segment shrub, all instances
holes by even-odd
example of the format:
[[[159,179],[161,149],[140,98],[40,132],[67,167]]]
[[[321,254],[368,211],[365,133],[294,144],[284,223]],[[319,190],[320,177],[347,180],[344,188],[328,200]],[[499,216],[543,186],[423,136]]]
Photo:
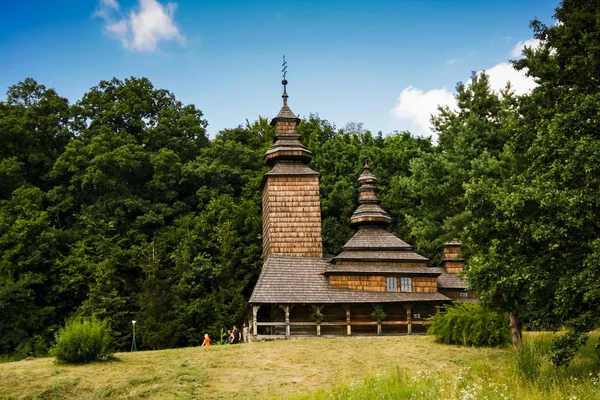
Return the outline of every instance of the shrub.
[[[373,308],[375,308],[373,312],[372,311],[372,316],[378,323],[382,323],[387,317],[386,313],[383,310],[381,306],[376,306]]]
[[[429,320],[428,334],[435,334],[437,341],[448,344],[455,344],[473,346],[504,346],[509,344],[511,340],[508,315],[486,310],[480,304],[458,304],[444,307],[444,311],[437,315],[432,316]]]
[[[318,311],[316,311],[316,312],[312,314],[312,319],[318,324],[320,324],[323,320],[325,315]]]
[[[552,362],[556,367],[567,366],[575,356],[577,352],[586,342],[588,338],[588,333],[569,330],[563,335],[558,335],[554,337],[552,344],[552,349],[549,355]]]
[[[68,363],[80,363],[106,359],[112,356],[112,341],[111,332],[106,321],[100,321],[95,318],[89,318],[77,317],[67,321],[65,327],[60,329],[56,336],[56,342],[49,353],[56,357],[59,362]]]

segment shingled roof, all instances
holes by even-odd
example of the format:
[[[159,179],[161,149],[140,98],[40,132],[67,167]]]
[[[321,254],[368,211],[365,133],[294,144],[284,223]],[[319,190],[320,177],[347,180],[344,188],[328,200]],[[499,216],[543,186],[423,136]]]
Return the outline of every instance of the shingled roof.
[[[427,261],[428,259],[416,253],[407,251],[385,251],[374,249],[371,251],[344,251],[339,255],[334,258],[334,261],[365,261],[363,262],[372,261],[418,261],[422,263]]]
[[[375,249],[388,250],[412,250],[411,246],[397,237],[393,234],[379,227],[363,227],[357,231],[355,235],[343,246],[342,250],[371,250]]]
[[[411,246],[380,226],[364,226],[359,228],[355,235],[344,245],[340,254],[332,259],[333,264],[339,261],[359,261],[363,262],[374,261],[396,261],[424,263],[429,260],[413,251]]]
[[[427,267],[406,267],[390,266],[368,265],[343,265],[329,264],[325,271],[325,275],[342,274],[342,273],[355,274],[387,275],[390,274],[404,274],[407,276],[430,276],[435,277],[441,275],[440,271]]]
[[[264,263],[262,271],[249,302],[255,304],[264,303],[291,304],[295,303],[314,304],[339,303],[378,303],[428,301],[438,302],[451,300],[440,293],[371,292],[330,287],[326,276],[324,275],[329,265],[325,259],[321,258],[287,256],[271,254]]]
[[[464,289],[468,287],[468,285],[466,281],[460,278],[455,274],[450,274],[446,273],[444,269],[440,267],[437,267],[429,269],[434,270],[441,272],[438,278],[438,288],[457,289]]]

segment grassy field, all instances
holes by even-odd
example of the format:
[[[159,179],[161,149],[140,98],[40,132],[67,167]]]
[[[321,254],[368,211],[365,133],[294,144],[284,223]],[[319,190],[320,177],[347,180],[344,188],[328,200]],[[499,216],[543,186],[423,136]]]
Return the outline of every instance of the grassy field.
[[[33,359],[0,364],[0,398],[35,399],[99,399],[122,398],[168,399],[219,398],[394,398],[437,399],[581,398],[599,399],[598,374],[589,354],[583,353],[570,368],[553,374],[544,360],[538,360],[534,378],[528,382],[519,371],[511,350],[469,348],[436,344],[430,336],[401,337],[346,338],[342,339],[310,339],[254,343],[232,346],[217,346],[116,354],[118,361],[72,366],[56,364],[52,358]],[[521,360],[522,368],[528,369],[527,360]]]

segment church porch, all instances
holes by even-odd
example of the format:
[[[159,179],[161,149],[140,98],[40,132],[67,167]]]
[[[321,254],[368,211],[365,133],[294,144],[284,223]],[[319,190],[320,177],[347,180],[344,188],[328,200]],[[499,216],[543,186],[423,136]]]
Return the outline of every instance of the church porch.
[[[314,337],[373,336],[426,334],[425,322],[428,317],[436,313],[442,303],[424,302],[405,302],[403,303],[392,303],[316,304],[252,304],[252,310],[251,331],[255,340],[282,339],[291,338]],[[379,321],[373,314],[377,309],[385,314],[385,318]]]

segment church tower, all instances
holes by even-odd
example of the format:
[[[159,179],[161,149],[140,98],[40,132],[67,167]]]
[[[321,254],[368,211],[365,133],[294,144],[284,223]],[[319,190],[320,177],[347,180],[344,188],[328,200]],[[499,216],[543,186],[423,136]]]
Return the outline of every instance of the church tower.
[[[283,105],[279,113],[270,123],[275,129],[275,141],[272,147],[268,149],[265,155],[265,163],[273,168],[264,177],[262,190],[263,212],[263,259],[266,260],[270,254],[274,254],[305,257],[322,257],[321,217],[319,187],[319,174],[308,167],[313,154],[302,145],[297,128],[300,120],[287,105],[288,96],[286,89],[287,81],[284,74],[283,85]]]

